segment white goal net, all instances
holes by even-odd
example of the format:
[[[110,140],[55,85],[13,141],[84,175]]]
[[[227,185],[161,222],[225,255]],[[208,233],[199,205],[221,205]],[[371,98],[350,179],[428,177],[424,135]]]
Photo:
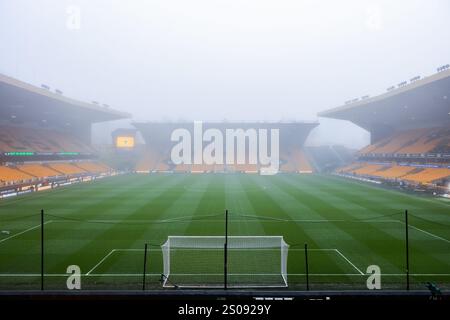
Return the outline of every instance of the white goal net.
[[[224,261],[225,257],[224,250],[225,237],[221,236],[169,236],[166,242],[162,245],[164,274],[162,276],[164,287],[224,287]],[[287,271],[288,245],[281,236],[229,236],[227,250],[227,281],[228,287],[239,288],[266,287],[287,287]]]

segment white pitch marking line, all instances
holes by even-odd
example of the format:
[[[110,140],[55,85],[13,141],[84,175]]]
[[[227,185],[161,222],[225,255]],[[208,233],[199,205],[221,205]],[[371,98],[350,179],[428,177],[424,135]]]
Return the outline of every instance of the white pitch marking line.
[[[364,273],[358,268],[344,255],[337,249],[334,249],[337,253],[351,265],[356,270],[361,274],[359,275],[364,275]]]
[[[444,241],[448,243],[450,243],[450,240],[444,238],[436,235],[432,233],[421,229],[416,227],[409,224],[408,224],[410,228],[412,228],[418,231],[426,234],[437,239]]]
[[[41,227],[41,224],[38,224],[38,225],[31,227],[25,230],[8,237],[4,239],[0,240],[0,243],[4,242],[11,239],[21,235],[27,232],[31,231],[40,227]],[[51,221],[44,222],[44,225],[53,222],[53,220],[49,220]]]
[[[127,249],[123,249],[115,248],[117,249],[113,249],[105,256],[92,268],[84,275],[89,276],[90,276],[93,271],[107,259],[115,252],[124,251],[144,251],[144,249],[132,249],[134,248]],[[362,274],[363,274],[359,269],[354,266],[351,262],[336,249],[323,249],[319,248],[315,249],[308,249],[311,251],[336,251],[346,260]],[[289,250],[293,251],[304,251],[304,249],[298,249],[293,248]],[[268,250],[275,250],[273,249],[265,249]],[[263,249],[257,249],[260,250],[265,250]],[[0,276],[2,276],[1,273]],[[216,249],[211,249],[214,250]]]
[[[94,270],[102,263],[112,254],[116,251],[118,250],[115,249],[113,249],[102,259],[91,269],[86,273],[87,276],[91,274],[90,273]]]

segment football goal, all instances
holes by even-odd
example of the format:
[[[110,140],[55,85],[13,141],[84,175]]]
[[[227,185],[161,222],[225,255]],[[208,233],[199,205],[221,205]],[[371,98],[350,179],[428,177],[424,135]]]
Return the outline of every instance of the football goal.
[[[225,278],[224,265],[227,260],[227,286],[234,288],[279,287],[287,287],[287,271],[288,245],[281,236],[228,236],[227,250],[224,250],[225,236],[169,236],[166,242],[162,245],[164,274],[162,276],[164,287],[187,287],[194,288],[223,287]],[[227,256],[225,260],[225,252]]]

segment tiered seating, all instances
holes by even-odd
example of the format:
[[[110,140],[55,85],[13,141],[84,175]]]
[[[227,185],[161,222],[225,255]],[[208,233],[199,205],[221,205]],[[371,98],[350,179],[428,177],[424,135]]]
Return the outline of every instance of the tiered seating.
[[[62,152],[71,152],[92,153],[93,149],[67,133],[54,131],[45,129],[40,129],[25,127],[1,126],[0,129],[0,152],[49,152],[53,153]]]
[[[414,182],[424,183],[428,183],[446,178],[450,176],[450,169],[446,168],[427,168],[419,172],[404,176],[402,179]]]
[[[191,170],[191,165],[181,164],[175,166],[174,171],[180,173],[190,172]],[[165,166],[162,167],[167,169],[159,170],[160,171],[164,171],[169,169],[168,165]]]
[[[102,168],[103,168],[103,172],[107,172],[114,171],[114,169],[104,163],[98,162],[96,162],[96,165]]]
[[[299,149],[295,149],[288,153],[282,154],[281,159],[282,163],[279,169],[283,172],[289,172],[312,173],[313,169],[307,157],[303,150]]]
[[[387,154],[397,153],[400,149],[411,144],[412,143],[424,134],[424,129],[419,129],[415,130],[412,130],[399,133],[395,135],[388,139],[387,143],[381,145],[374,150],[372,150],[372,153],[376,153]]]
[[[367,154],[371,154],[370,158],[383,162],[390,158],[401,159],[400,162],[405,165],[400,166],[396,163],[380,164],[368,164],[354,163],[346,167],[337,170],[337,172],[344,173],[351,173],[355,175],[377,177],[382,179],[395,180],[399,179],[404,182],[413,183],[429,184],[433,183],[433,185],[445,183],[445,179],[450,178],[450,169],[448,169],[448,163],[444,160],[440,165],[444,165],[442,168],[424,168],[417,165],[417,163],[421,164],[426,163],[427,159],[432,159],[432,163],[439,165],[436,161],[437,159],[446,159],[445,154],[450,153],[450,128],[444,127],[437,127],[433,128],[425,128],[409,130],[397,133],[363,149],[359,152],[361,160],[367,159]]]
[[[298,169],[300,173],[312,173],[313,171],[313,169],[303,150],[297,150],[299,151],[294,151],[294,155],[296,160],[298,164]]]
[[[416,154],[437,153],[441,153],[443,148],[445,153],[445,146],[449,146],[450,142],[450,129],[441,127],[435,128],[423,128],[410,130],[397,133],[378,142],[372,145],[367,146],[360,151],[359,154]]]
[[[357,162],[338,169],[337,172],[341,173],[352,172],[350,171],[355,170],[359,168],[360,168],[366,164],[362,163]]]
[[[193,164],[191,167],[191,172],[194,173],[201,173],[210,172],[214,172],[215,167],[213,166],[215,165],[209,165],[203,164],[199,165],[197,164]]]
[[[360,168],[353,170],[349,171],[352,172],[353,174],[360,175],[375,175],[374,173],[384,167],[383,165],[375,164],[367,164]]]
[[[146,172],[146,173],[155,171],[157,172],[161,172],[170,171],[170,166],[168,165],[168,161],[167,154],[169,153],[164,153],[159,150],[147,148],[144,152],[143,156],[139,160],[136,165],[135,170],[139,173]]]
[[[8,183],[15,182],[19,182],[32,180],[35,178],[34,177],[26,173],[16,169],[10,167],[4,166],[0,166],[0,181]]]
[[[442,128],[434,128],[429,130],[422,136],[411,144],[397,151],[397,153],[404,154],[420,154],[427,153],[431,151],[437,147],[442,138],[441,134]]]
[[[296,172],[296,166],[294,161],[293,160],[291,153],[282,153],[280,156],[280,163],[281,163],[280,167],[280,171],[283,172],[292,172],[292,173]]]
[[[393,164],[392,165],[370,164],[355,163],[346,167],[338,169],[337,172],[342,173],[351,173],[356,175],[378,177],[384,179],[400,179],[406,181],[418,183],[429,183],[447,178],[450,178],[450,169],[446,168],[427,168],[423,169],[412,164],[409,166]]]
[[[166,162],[162,161],[157,163],[154,169],[154,171],[159,172],[164,172],[170,170],[170,167]]]
[[[139,160],[136,165],[136,172],[151,172],[154,168],[156,164],[156,155],[149,150],[146,150],[143,155]]]
[[[31,152],[32,148],[28,145],[24,144],[19,140],[15,138],[13,134],[13,130],[8,130],[7,127],[0,127],[0,151],[7,152],[11,152],[15,151],[22,152]]]
[[[57,176],[61,175],[62,174],[50,168],[43,165],[37,164],[27,164],[23,165],[20,165],[16,167],[21,171],[38,178],[45,178]]]
[[[72,164],[68,163],[51,163],[47,165],[52,169],[65,175],[70,175],[86,173],[86,170],[84,170]]]
[[[110,168],[102,164],[94,162],[78,162],[77,161],[76,166],[88,172],[93,173],[99,173],[106,172],[110,171]]]
[[[384,178],[390,179],[394,179],[402,177],[409,173],[416,170],[416,168],[414,167],[404,166],[392,165],[394,166],[387,168],[389,169],[379,171],[375,173],[373,173],[373,175]]]
[[[225,168],[225,165],[221,164],[215,164],[213,167],[213,171],[216,172],[224,172]]]
[[[259,169],[259,166],[255,164],[236,164],[228,167],[232,167],[234,171],[246,173],[258,173]]]

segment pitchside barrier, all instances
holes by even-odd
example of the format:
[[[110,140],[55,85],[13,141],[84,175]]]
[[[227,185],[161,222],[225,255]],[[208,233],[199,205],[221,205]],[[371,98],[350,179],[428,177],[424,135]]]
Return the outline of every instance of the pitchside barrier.
[[[7,226],[17,222],[17,228],[0,232],[0,290],[68,290],[68,283],[76,283],[77,275],[71,273],[69,266],[73,264],[80,266],[81,290],[157,290],[215,288],[219,289],[274,288],[285,290],[368,290],[367,281],[372,275],[367,267],[378,261],[372,261],[371,251],[364,252],[329,241],[329,246],[319,246],[313,242],[309,248],[305,243],[287,243],[282,236],[228,236],[228,217],[221,214],[197,216],[195,221],[225,223],[225,234],[218,236],[162,236],[159,241],[128,245],[129,241],[115,243],[112,238],[89,245],[84,249],[83,243],[93,235],[85,225],[95,226],[94,231],[105,232],[113,226],[127,236],[139,230],[147,232],[141,239],[157,234],[163,226],[166,231],[176,223],[192,223],[193,217],[159,220],[86,220],[44,213],[43,209],[40,214],[25,215],[1,220],[2,225]],[[430,290],[436,286],[448,291],[450,274],[444,270],[436,268],[432,261],[424,265],[421,254],[425,249],[442,250],[441,260],[446,257],[449,240],[418,224],[422,219],[426,227],[433,221],[412,214],[413,222],[409,224],[407,211],[361,219],[343,220],[292,220],[266,216],[230,214],[232,223],[257,222],[284,224],[302,223],[305,229],[313,223],[314,228],[308,229],[312,234],[319,224],[326,231],[327,225],[337,223],[350,223],[349,227],[362,228],[375,224],[385,225],[399,238],[398,249],[395,253],[400,267],[393,266],[389,261],[381,264],[381,290]],[[71,240],[80,245],[75,254],[61,250],[62,245]],[[69,230],[74,238],[60,239],[61,232]],[[410,232],[413,246],[420,246],[420,250],[410,250]],[[33,246],[19,246],[32,240]],[[367,227],[367,237],[375,236]],[[146,229],[152,224],[156,229]]]

